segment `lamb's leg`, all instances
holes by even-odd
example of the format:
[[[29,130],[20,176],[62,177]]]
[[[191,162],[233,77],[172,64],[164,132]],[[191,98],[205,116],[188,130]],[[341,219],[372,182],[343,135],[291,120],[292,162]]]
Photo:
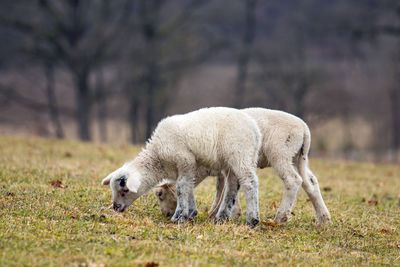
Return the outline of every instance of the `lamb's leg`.
[[[221,201],[222,201],[223,193],[222,195],[225,185],[225,177],[221,172],[216,178],[216,192],[214,200],[211,208],[208,214],[209,218],[214,218],[216,215],[219,209]]]
[[[172,222],[177,223],[183,223],[189,219],[194,217],[197,213],[197,210],[194,199],[194,188],[193,179],[188,178],[187,176],[183,176],[179,178],[176,185],[177,195],[177,207],[175,212],[171,220]]]
[[[198,213],[197,207],[195,202],[194,189],[194,184],[193,186],[189,191],[189,202],[188,200],[189,206],[189,219],[191,220],[195,219],[194,218]]]
[[[282,202],[276,214],[274,221],[278,223],[282,223],[286,222],[290,218],[291,212],[295,202],[298,191],[302,183],[302,179],[300,175],[296,171],[290,161],[282,163],[272,165],[282,180],[284,184],[285,189]]]
[[[246,217],[247,223],[252,229],[260,222],[259,211],[258,185],[258,178],[254,170],[250,170],[237,169],[235,172],[239,180],[239,184],[243,191],[244,192],[247,206]]]
[[[186,208],[186,203],[182,195],[182,191],[183,191],[182,185],[179,185],[181,184],[177,182],[176,184],[177,198],[177,206],[174,214],[171,219],[172,222],[177,223],[178,223],[181,217],[183,212]]]
[[[217,214],[215,218],[216,221],[224,221],[230,219],[232,214],[232,210],[236,203],[238,196],[238,191],[240,188],[239,182],[235,175],[231,172],[230,171],[229,176],[226,180],[226,187],[222,201]]]
[[[239,192],[236,197],[236,199],[234,207],[232,208],[231,219],[234,220],[238,220],[240,218],[241,214],[241,209],[239,197]]]
[[[307,186],[303,186],[303,188],[306,192],[312,203],[316,212],[317,217],[319,224],[323,224],[329,222],[331,218],[330,214],[323,200],[318,183],[318,181],[315,175],[308,168],[307,173],[308,175],[312,186],[314,190],[310,190]]]

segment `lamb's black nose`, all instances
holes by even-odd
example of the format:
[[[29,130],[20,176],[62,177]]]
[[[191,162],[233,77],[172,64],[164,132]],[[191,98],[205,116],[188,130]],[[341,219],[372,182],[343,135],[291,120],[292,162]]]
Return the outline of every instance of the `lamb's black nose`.
[[[113,208],[115,211],[119,211],[120,207],[121,209],[121,204],[117,204],[115,201],[113,204]]]

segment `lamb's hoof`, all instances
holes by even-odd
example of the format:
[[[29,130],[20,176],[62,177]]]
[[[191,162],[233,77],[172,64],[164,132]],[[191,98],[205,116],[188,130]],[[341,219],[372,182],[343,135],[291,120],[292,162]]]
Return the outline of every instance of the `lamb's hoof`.
[[[231,220],[237,221],[241,217],[241,213],[239,212],[237,213],[232,213],[231,218]]]
[[[323,215],[319,217],[318,218],[318,222],[319,226],[329,225],[327,224],[331,223],[331,218],[329,214],[327,215]]]
[[[254,228],[260,221],[260,219],[258,218],[251,218],[251,219],[247,221],[247,225],[251,228]]]
[[[189,210],[189,219],[191,220],[195,220],[193,219],[197,216],[198,212],[197,210]]]
[[[184,215],[181,214],[179,217],[173,220],[171,220],[173,223],[178,224],[183,224],[188,221],[189,217],[188,219],[188,216]]]
[[[238,220],[240,218],[241,214],[241,209],[239,208],[240,209],[235,209],[235,207],[232,211],[232,213],[230,217],[232,220]]]
[[[275,223],[279,224],[283,224],[287,222],[289,219],[290,217],[291,216],[285,213],[282,213],[278,212],[275,217],[274,220]]]
[[[222,223],[229,220],[230,218],[230,217],[226,212],[223,212],[219,213],[215,216],[214,221],[216,223]]]
[[[176,210],[174,214],[171,219],[171,220],[173,223],[177,223],[182,214],[183,210]]]

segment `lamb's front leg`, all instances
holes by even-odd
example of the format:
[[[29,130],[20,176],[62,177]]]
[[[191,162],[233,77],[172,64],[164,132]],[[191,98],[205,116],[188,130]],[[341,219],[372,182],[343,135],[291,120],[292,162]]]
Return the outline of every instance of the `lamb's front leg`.
[[[246,172],[242,172],[242,174],[237,176],[239,180],[239,183],[245,195],[247,207],[246,215],[247,223],[252,229],[260,222],[259,211],[258,188],[258,178],[254,171],[249,170]],[[240,170],[236,172],[240,173]]]
[[[190,220],[194,220],[194,218],[198,213],[197,207],[195,202],[194,189],[194,185],[189,192],[189,202],[188,200],[189,206],[189,218]]]
[[[194,188],[193,179],[191,179],[186,176],[183,176],[179,178],[176,185],[177,197],[177,207],[175,212],[171,220],[172,222],[177,223],[184,223],[189,219],[193,219],[197,214],[197,209],[194,198]]]

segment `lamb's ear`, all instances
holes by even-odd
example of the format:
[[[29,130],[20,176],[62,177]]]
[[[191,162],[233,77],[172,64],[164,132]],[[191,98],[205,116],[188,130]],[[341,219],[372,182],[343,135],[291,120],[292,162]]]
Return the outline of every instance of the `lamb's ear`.
[[[128,179],[127,180],[127,185],[128,189],[132,192],[137,193],[141,183],[141,178],[139,174],[137,172],[136,175],[129,175]]]
[[[110,175],[109,175],[105,178],[102,180],[102,185],[109,185],[112,177],[111,173]]]

